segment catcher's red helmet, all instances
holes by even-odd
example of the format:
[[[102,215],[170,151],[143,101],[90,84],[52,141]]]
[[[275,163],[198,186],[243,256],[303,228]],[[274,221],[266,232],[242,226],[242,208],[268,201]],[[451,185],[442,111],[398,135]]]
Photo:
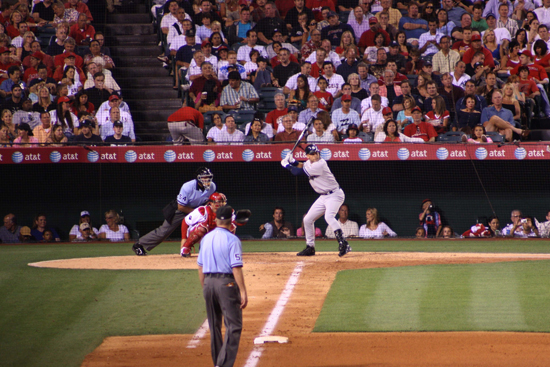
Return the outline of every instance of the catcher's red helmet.
[[[226,202],[227,200],[226,196],[222,193],[216,192],[209,197],[210,202]]]

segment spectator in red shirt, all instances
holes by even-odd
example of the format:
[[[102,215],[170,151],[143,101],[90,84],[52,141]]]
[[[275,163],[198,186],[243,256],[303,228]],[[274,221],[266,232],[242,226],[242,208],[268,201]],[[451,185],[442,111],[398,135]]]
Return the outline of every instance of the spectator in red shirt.
[[[361,53],[364,53],[366,47],[375,46],[375,40],[376,36],[380,33],[384,35],[384,46],[389,45],[390,41],[390,36],[386,31],[382,29],[376,17],[371,17],[369,20],[370,29],[362,34],[360,39],[358,43],[358,47],[360,48]]]
[[[276,109],[269,112],[266,117],[266,123],[272,124],[273,131],[277,131],[279,125],[277,121],[279,117],[283,116],[288,114],[288,110],[285,106],[285,97],[283,93],[279,93],[274,96],[274,100],[276,107]]]
[[[85,13],[80,13],[78,19],[77,23],[70,27],[70,31],[69,36],[73,38],[76,42],[76,45],[81,46],[89,45],[94,38],[95,34],[95,30],[93,26],[88,23],[88,19]]]
[[[404,130],[404,134],[409,137],[420,138],[427,142],[434,142],[438,135],[433,126],[430,124],[422,120],[422,113],[421,109],[417,106],[412,109],[413,123],[406,126]]]
[[[307,0],[306,3],[306,7],[312,10],[316,20],[319,22],[323,20],[322,13],[322,8],[324,7],[328,7],[332,10],[330,11],[336,12],[336,10],[335,3],[331,0]]]

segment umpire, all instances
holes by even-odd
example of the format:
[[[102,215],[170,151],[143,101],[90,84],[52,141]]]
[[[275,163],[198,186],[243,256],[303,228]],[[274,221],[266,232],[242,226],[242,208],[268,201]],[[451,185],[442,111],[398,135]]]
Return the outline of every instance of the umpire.
[[[247,294],[242,269],[242,246],[238,237],[231,233],[233,209],[231,206],[222,206],[216,212],[216,228],[207,234],[202,239],[198,258],[199,276],[203,289],[211,338],[211,352],[214,365],[218,367],[230,367],[234,365],[238,350],[242,328],[242,310],[247,306]],[[226,330],[225,339],[222,340],[221,330],[222,326],[222,316],[225,320]]]
[[[169,203],[163,210],[163,214],[165,219],[160,227],[139,238],[137,242],[131,247],[138,257],[147,255],[147,251],[150,251],[166,239],[176,228],[181,228],[181,224],[187,214],[191,213],[196,207],[206,204],[210,197],[216,190],[216,186],[213,180],[213,174],[207,167],[200,167],[196,172],[196,178],[183,184],[176,199]]]

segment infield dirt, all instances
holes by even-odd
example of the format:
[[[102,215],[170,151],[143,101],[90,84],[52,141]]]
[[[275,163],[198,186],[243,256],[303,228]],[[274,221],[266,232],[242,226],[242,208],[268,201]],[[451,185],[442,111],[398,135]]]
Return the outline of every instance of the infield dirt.
[[[340,259],[335,253],[320,253],[310,258],[297,258],[294,253],[244,253],[245,277],[250,302],[243,313],[244,327],[236,366],[356,366],[550,366],[550,334],[536,333],[455,332],[391,333],[311,333],[337,271],[349,269],[391,267],[431,264],[458,264],[550,259],[550,254],[489,254],[441,253],[351,253]],[[188,347],[194,335],[170,335],[109,337],[93,352],[87,356],[82,367],[195,366],[212,366],[209,336],[207,332],[192,348]],[[196,269],[196,257],[184,259],[176,255],[155,255],[145,257],[129,256],[60,260],[31,264],[31,266],[88,269]],[[304,261],[303,271],[272,335],[289,336],[289,344],[269,344],[254,347],[253,340],[259,335],[298,261]],[[250,364],[249,357],[254,348],[262,353],[258,360]]]

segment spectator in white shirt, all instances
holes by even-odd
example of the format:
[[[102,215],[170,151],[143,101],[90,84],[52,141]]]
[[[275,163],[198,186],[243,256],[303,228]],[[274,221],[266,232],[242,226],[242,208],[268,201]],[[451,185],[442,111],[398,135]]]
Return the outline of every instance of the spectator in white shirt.
[[[332,94],[334,98],[339,98],[342,94],[341,90],[342,86],[345,82],[342,76],[334,73],[334,66],[329,62],[325,62],[323,65],[324,76],[327,81],[328,85],[326,91]],[[315,91],[315,89],[311,91]]]
[[[114,210],[110,210],[105,213],[105,220],[107,224],[101,226],[99,230],[99,239],[112,241],[110,242],[129,241],[130,239],[130,235],[128,229],[124,224],[120,224],[120,217],[118,213]]]
[[[382,127],[385,121],[383,115],[382,111],[381,98],[379,95],[374,95],[371,99],[372,107],[368,109],[362,114],[361,119],[361,124],[360,131],[369,132],[375,132],[378,126]]]
[[[341,103],[342,101],[342,107],[337,109],[332,112],[332,121],[336,127],[338,133],[342,134],[346,134],[348,127],[352,125],[359,126],[360,124],[360,116],[355,110],[351,109],[351,105],[352,97],[346,94],[342,96]]]
[[[268,58],[268,56],[264,46],[257,45],[256,43],[258,38],[255,30],[251,29],[247,31],[246,45],[239,47],[237,58],[240,63],[244,65],[248,61],[250,61],[250,52],[254,49],[258,51],[262,57]]]
[[[358,237],[358,223],[354,221],[349,220],[349,208],[347,204],[342,204],[338,212],[338,216],[339,216],[338,220],[341,228],[343,232],[345,238]],[[334,232],[329,225],[326,230],[325,235],[328,238],[335,238]]]
[[[313,128],[314,130],[312,134],[308,135],[306,139],[308,143],[334,143],[335,141],[333,134],[327,131],[321,119],[316,118],[313,122]]]
[[[244,140],[245,136],[243,132],[237,129],[236,123],[234,117],[231,115],[227,115],[225,119],[225,125],[226,129],[219,132],[217,137],[214,141],[219,145],[241,145]]]
[[[393,230],[383,222],[380,222],[377,209],[375,208],[368,208],[366,211],[366,224],[361,226],[359,233],[359,237],[371,239],[380,239],[386,237],[396,237],[397,235]]]

